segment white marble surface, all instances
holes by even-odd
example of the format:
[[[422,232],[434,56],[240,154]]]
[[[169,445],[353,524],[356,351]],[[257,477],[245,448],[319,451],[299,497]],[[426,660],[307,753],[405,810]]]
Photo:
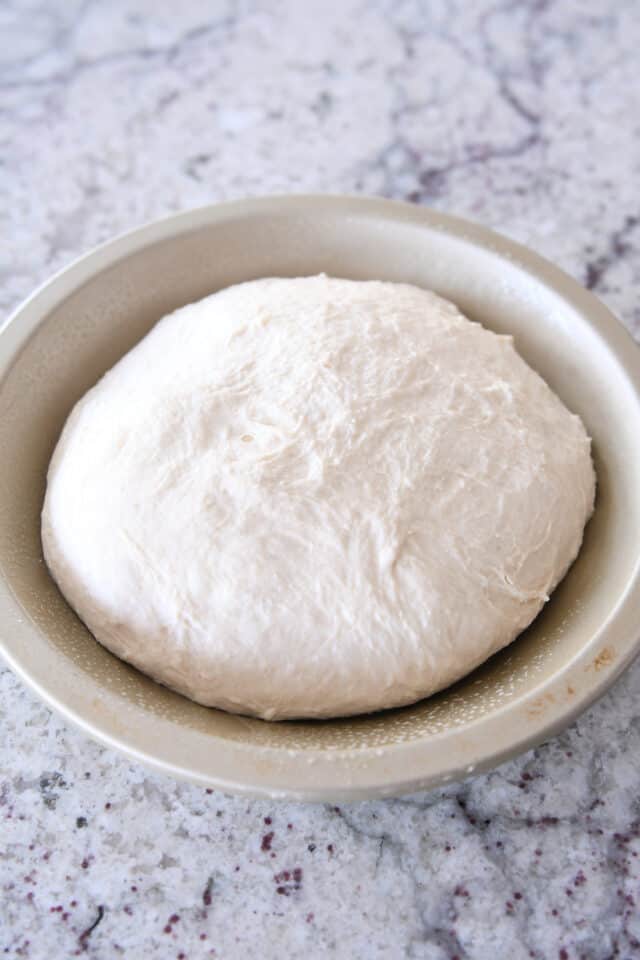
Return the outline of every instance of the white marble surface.
[[[367,2],[285,2],[6,0],[0,7],[0,244],[1,307],[5,312],[48,275],[94,244],[142,222],[192,205],[249,194],[291,191],[367,192],[405,198],[477,219],[535,247],[598,292],[632,330],[640,332],[638,247],[640,243],[640,120],[637,58],[640,24],[636,0]],[[0,672],[0,953],[10,957],[307,958],[417,958],[427,960],[640,958],[640,708],[638,663],[607,696],[562,736],[488,775],[413,798],[337,807],[240,801],[155,776],[64,726],[5,669]]]

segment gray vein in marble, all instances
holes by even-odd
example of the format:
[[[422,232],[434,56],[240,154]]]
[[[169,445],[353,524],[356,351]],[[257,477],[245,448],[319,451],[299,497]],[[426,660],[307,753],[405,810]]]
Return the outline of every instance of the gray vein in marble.
[[[640,224],[640,215],[626,215],[622,226],[618,229],[614,230],[607,239],[606,251],[594,259],[589,261],[586,266],[584,283],[587,288],[593,290],[601,286],[603,278],[611,266],[623,260],[633,249],[631,242],[631,236]]]

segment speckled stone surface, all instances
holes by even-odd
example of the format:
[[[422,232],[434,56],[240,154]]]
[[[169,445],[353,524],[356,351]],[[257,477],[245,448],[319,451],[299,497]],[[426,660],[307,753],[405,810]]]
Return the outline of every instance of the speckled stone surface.
[[[1,305],[4,313],[50,274],[95,244],[140,223],[193,205],[257,193],[318,191],[378,193],[470,216],[534,247],[588,285],[638,334],[640,122],[637,57],[640,27],[637,2],[448,2],[225,2],[184,0],[179,3],[9,0],[0,6],[0,249]],[[68,728],[3,668],[0,674],[0,954],[12,957],[307,958],[461,960],[640,958],[640,662],[564,735],[485,776],[412,798],[337,807],[237,800],[150,774]]]

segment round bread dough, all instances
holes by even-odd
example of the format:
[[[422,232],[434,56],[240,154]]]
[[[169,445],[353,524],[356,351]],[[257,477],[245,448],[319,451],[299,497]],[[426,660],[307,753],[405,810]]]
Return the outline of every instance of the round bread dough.
[[[350,715],[414,702],[462,677],[513,639],[532,621],[575,557],[594,501],[595,480],[588,437],[582,424],[516,353],[511,336],[497,336],[463,317],[455,306],[430,292],[407,285],[319,277],[258,280],[229,288],[167,316],[80,400],[67,421],[50,466],[42,526],[45,560],[67,600],[102,644],[153,678],[201,703],[269,719]]]

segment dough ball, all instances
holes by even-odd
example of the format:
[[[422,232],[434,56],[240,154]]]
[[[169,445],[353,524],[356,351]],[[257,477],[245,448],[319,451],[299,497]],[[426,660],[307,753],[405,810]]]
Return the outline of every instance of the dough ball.
[[[589,439],[582,424],[516,353],[511,337],[491,334],[435,294],[408,285],[315,278],[257,280],[229,288],[167,316],[81,399],[69,417],[50,465],[42,525],[45,560],[65,597],[101,644],[154,678],[200,703],[269,719],[349,715],[412,703],[458,680],[511,641],[532,621],[577,554],[593,504],[595,481]]]

